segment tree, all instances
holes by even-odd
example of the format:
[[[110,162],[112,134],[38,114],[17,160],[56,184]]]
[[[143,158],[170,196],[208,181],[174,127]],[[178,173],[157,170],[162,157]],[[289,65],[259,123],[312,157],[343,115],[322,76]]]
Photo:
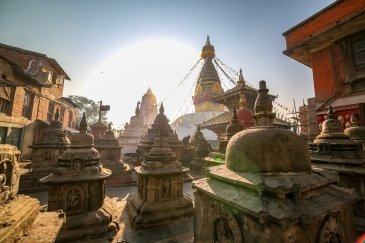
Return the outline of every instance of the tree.
[[[77,123],[78,125],[81,120],[82,114],[85,112],[88,125],[91,125],[99,121],[99,104],[96,102],[83,96],[73,95],[69,95],[68,97],[77,105],[79,106],[80,111],[79,116],[77,119]],[[106,126],[108,122],[108,118],[106,116],[106,112],[102,112],[101,120]]]

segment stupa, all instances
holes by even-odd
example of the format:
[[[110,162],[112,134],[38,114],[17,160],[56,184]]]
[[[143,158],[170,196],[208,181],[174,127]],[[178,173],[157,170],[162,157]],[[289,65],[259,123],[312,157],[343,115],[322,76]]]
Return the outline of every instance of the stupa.
[[[104,135],[99,139],[95,141],[95,147],[100,155],[100,163],[106,168],[111,170],[112,174],[107,180],[107,186],[113,186],[127,184],[132,182],[131,173],[132,172],[128,165],[124,163],[121,159],[121,152],[122,146],[120,146],[117,139],[116,139],[111,127],[111,123],[109,123],[108,128]]]
[[[43,185],[39,183],[39,179],[40,179],[52,173],[57,164],[58,157],[70,146],[70,141],[68,137],[68,132],[62,127],[62,123],[59,119],[59,109],[57,109],[54,118],[50,123],[50,126],[42,131],[41,135],[37,141],[35,141],[31,147],[32,149],[32,172],[21,175],[20,191],[39,190],[47,190],[47,186]]]
[[[260,81],[260,91],[255,104],[255,127],[241,131],[233,136],[228,143],[225,160],[227,164],[207,168],[207,177],[194,182],[195,209],[194,242],[322,242],[353,242],[352,208],[350,204],[356,199],[356,195],[351,191],[331,184],[338,181],[337,174],[327,170],[311,168],[310,157],[306,144],[302,138],[291,131],[273,126],[274,113],[272,113],[272,105],[268,95],[265,81]]]
[[[19,180],[20,173],[17,161],[20,153],[14,145],[5,145],[1,144],[0,147],[0,229],[0,242],[8,243],[23,242],[40,242],[38,243],[54,242],[65,220],[64,214],[61,212],[41,212],[40,204],[39,201],[28,196],[18,194]]]
[[[163,131],[160,129],[160,135],[154,139],[153,146],[146,156],[141,166],[133,168],[138,175],[138,195],[133,195],[128,199],[127,206],[130,221],[133,228],[145,228],[168,224],[180,219],[186,218],[192,216],[193,212],[193,205],[190,199],[183,195],[183,177],[189,170],[181,165],[170,147],[168,139],[163,136]]]
[[[180,139],[189,135],[192,136],[195,130],[197,125],[202,123],[220,114],[225,111],[225,105],[214,102],[213,99],[223,93],[221,82],[216,69],[214,65],[215,49],[213,45],[211,45],[209,36],[207,36],[206,42],[202,49],[201,56],[204,62],[196,83],[194,96],[193,99],[193,103],[195,107],[195,112],[186,114],[173,121],[171,125],[173,129],[175,129]],[[215,141],[217,137],[213,132],[207,130],[203,130],[204,136],[208,141]]]
[[[323,122],[322,127],[322,131],[310,145],[311,159],[314,166],[334,171],[339,174],[339,185],[345,188],[354,188],[360,194],[361,198],[354,206],[353,209],[355,217],[355,227],[358,232],[365,232],[365,192],[364,188],[365,176],[365,154],[362,148],[361,144],[351,139],[348,135],[344,134],[344,131],[332,108],[330,107],[327,114],[328,119]]]
[[[49,185],[48,205],[48,211],[56,211],[61,209],[66,213],[67,221],[63,227],[57,240],[59,242],[68,242],[83,238],[96,238],[102,236],[107,233],[112,235],[116,234],[119,220],[114,202],[109,198],[105,196],[105,180],[111,175],[111,171],[104,168],[100,162],[100,156],[98,152],[94,147],[94,140],[93,136],[87,133],[87,124],[84,112],[80,125],[80,134],[71,135],[71,145],[58,160],[57,166],[52,174],[41,179],[40,182]]]
[[[158,113],[157,108],[157,101],[156,97],[153,93],[150,87],[149,87],[147,91],[142,97],[140,111],[140,116],[141,116],[143,120],[143,124],[148,127],[150,127],[155,119]]]
[[[365,128],[364,126],[360,126],[360,123],[358,114],[354,113],[351,115],[350,122],[350,127],[346,128],[344,131],[345,134],[349,136],[350,136],[351,139],[361,144],[363,150],[365,150]]]
[[[123,147],[122,152],[122,157],[124,157],[128,162],[129,158],[136,157],[136,150],[139,143],[143,135],[147,133],[148,129],[148,126],[144,124],[143,118],[141,116],[139,104],[139,102],[137,102],[137,106],[135,110],[135,115],[130,118],[130,122],[125,124],[123,134],[122,132],[118,138],[119,145]]]
[[[178,138],[177,134],[172,130],[169,124],[169,120],[164,113],[164,108],[162,102],[159,110],[159,114],[157,115],[155,120],[149,129],[147,133],[144,138],[142,138],[138,147],[141,152],[142,159],[144,159],[147,153],[149,152],[153,145],[155,138],[162,136],[162,138],[167,138],[171,149],[179,160],[180,154],[184,147],[182,143]]]

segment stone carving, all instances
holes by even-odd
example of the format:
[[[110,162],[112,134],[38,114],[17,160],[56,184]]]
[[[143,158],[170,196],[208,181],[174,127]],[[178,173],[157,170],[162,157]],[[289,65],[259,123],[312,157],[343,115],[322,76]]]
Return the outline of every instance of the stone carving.
[[[328,217],[323,224],[323,226],[320,232],[319,241],[317,242],[324,243],[339,243],[346,242],[345,239],[343,227],[341,225],[334,217]]]
[[[41,60],[30,60],[27,68],[24,72],[27,74],[29,74],[31,76],[37,76],[43,66],[43,64]]]
[[[76,189],[71,189],[73,190],[68,191],[66,195],[66,201],[67,199],[66,208],[66,212],[71,212],[71,213],[75,211],[82,210],[81,205],[81,195],[80,191]]]
[[[163,199],[167,199],[167,198],[171,197],[171,179],[167,178],[164,178],[162,183],[161,194],[161,198]]]

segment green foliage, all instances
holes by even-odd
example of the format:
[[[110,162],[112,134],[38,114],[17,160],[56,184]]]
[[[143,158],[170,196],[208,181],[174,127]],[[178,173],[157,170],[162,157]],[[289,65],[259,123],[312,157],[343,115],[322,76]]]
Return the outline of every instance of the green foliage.
[[[80,121],[83,113],[85,112],[88,125],[91,125],[97,122],[98,122],[99,116],[99,103],[96,102],[83,96],[73,95],[69,95],[68,97],[76,104],[78,105],[80,109],[79,116],[77,119],[77,123],[78,125]],[[101,120],[106,126],[108,122],[108,118],[106,116],[106,112],[102,112]]]

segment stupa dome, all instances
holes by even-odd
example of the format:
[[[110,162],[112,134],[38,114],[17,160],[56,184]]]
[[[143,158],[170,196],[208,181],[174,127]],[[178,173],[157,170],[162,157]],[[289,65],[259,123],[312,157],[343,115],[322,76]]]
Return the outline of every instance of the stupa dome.
[[[351,122],[351,127],[345,129],[344,133],[352,138],[352,139],[357,140],[365,140],[365,127],[360,125],[358,114],[354,113],[353,113],[350,120]]]
[[[234,135],[229,141],[226,152],[226,166],[231,170],[239,172],[266,173],[285,173],[292,172],[296,173],[305,172],[310,172],[311,168],[310,155],[305,142],[300,136],[288,130],[271,126],[275,115],[272,111],[272,102],[269,96],[265,81],[260,81],[260,86],[259,95],[255,104],[255,116],[256,126],[250,129],[244,130]]]

